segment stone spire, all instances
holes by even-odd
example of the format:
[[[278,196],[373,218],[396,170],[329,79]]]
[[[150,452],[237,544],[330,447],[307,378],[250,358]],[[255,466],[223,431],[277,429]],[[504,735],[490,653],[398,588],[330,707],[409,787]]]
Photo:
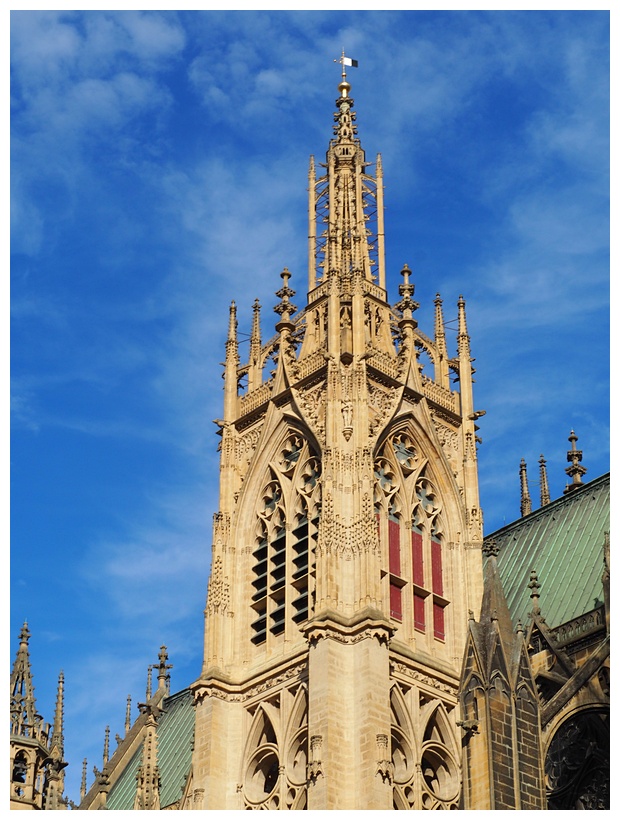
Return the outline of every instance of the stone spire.
[[[531,498],[529,492],[527,473],[527,466],[525,461],[522,457],[520,465],[520,473],[521,495],[520,512],[522,517],[531,513],[532,509]]]
[[[59,754],[62,756],[64,752],[64,673],[61,671],[59,675],[57,690],[56,702],[53,729],[50,745],[51,750],[57,749]]]
[[[564,495],[582,485],[582,476],[587,472],[587,468],[583,467],[581,464],[583,452],[576,449],[576,442],[579,440],[572,429],[568,439],[571,444],[571,449],[567,453],[567,461],[570,462],[570,466],[564,470],[571,479],[572,477],[572,483],[567,485],[564,491]]]
[[[317,282],[335,276],[341,279],[349,277],[353,271],[359,271],[364,279],[377,283],[385,290],[385,267],[383,201],[383,174],[380,156],[377,157],[376,176],[371,178],[360,141],[357,137],[356,114],[353,109],[354,101],[350,95],[351,88],[343,68],[342,79],[338,87],[340,95],[336,101],[337,110],[334,115],[334,137],[330,142],[326,159],[326,174],[316,179],[314,158],[311,159],[309,175],[309,292],[316,287]]]
[[[434,329],[435,341],[439,357],[435,364],[435,381],[445,389],[449,389],[449,372],[448,355],[446,341],[445,327],[442,307],[443,303],[439,293],[437,293],[434,301],[435,309],[435,325]]]
[[[261,385],[262,378],[261,345],[260,318],[260,310],[261,306],[259,300],[255,299],[253,306],[253,316],[250,340],[250,348],[248,378],[248,392]]]
[[[36,712],[36,708],[28,644],[31,634],[28,629],[27,621],[24,623],[19,637],[20,643],[11,676],[11,734],[33,737],[38,733],[42,718]]]
[[[131,725],[131,695],[128,695],[127,698],[125,720],[125,726],[124,724],[125,734],[126,734],[130,731]]]
[[[542,453],[539,460],[540,470],[540,501],[541,507],[550,503],[550,496],[548,484],[546,465],[546,461]]]
[[[82,772],[80,790],[80,800],[82,801],[86,795],[87,787],[87,758],[84,758],[82,766]]]
[[[230,422],[235,416],[237,411],[238,389],[238,375],[239,359],[237,333],[236,305],[233,300],[230,305],[228,334],[226,344],[226,351],[224,377],[224,418],[225,422]]]
[[[64,769],[67,764],[64,760],[64,674],[61,670],[59,676],[53,730],[49,747],[49,756],[47,760],[47,791],[45,808],[49,810],[56,810],[65,807],[65,802],[62,797],[64,786]]]

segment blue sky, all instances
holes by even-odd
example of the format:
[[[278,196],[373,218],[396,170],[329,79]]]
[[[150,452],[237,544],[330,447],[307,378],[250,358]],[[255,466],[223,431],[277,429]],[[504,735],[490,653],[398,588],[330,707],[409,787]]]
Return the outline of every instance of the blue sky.
[[[58,671],[65,671],[67,792],[77,802],[83,757],[100,768],[105,726],[122,735],[126,697],[144,700],[147,664],[156,662],[160,644],[168,645],[175,691],[190,684],[200,672],[212,515],[217,510],[218,438],[212,420],[221,416],[221,372],[229,302],[237,300],[241,333],[249,331],[254,297],[261,299],[266,337],[283,266],[290,268],[298,306],[304,304],[307,275],[307,168],[310,153],[322,162],[331,132],[342,48],[360,64],[349,73],[361,141],[370,161],[381,151],[384,163],[388,289],[394,303],[403,262],[413,269],[420,328],[432,333],[434,295],[441,292],[446,320],[454,320],[459,294],[465,297],[476,374],[475,403],[481,409],[480,486],[486,533],[519,516],[519,461],[526,458],[534,507],[538,506],[538,458],[545,454],[552,498],[562,495],[570,428],[578,434],[588,480],[609,470],[609,14],[605,11],[252,12],[28,11],[11,14],[11,386],[11,655],[23,620],[28,619],[38,708],[51,720]]]

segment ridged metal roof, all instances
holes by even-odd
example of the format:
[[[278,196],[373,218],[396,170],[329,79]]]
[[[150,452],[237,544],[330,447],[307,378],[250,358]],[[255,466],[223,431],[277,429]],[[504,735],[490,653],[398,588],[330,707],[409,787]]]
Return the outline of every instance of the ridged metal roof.
[[[158,733],[158,762],[161,777],[160,800],[162,808],[170,805],[181,798],[191,764],[195,723],[195,713],[192,694],[188,688],[166,699]]]
[[[607,473],[484,538],[494,539],[499,548],[498,561],[501,580],[514,624],[521,621],[524,625],[533,606],[528,585],[531,571],[535,570],[538,576],[541,613],[551,629],[593,609],[603,602],[602,574],[604,569],[603,554],[605,535],[610,530],[610,477]]]
[[[111,788],[106,801],[107,808],[111,810],[133,810],[136,793],[136,777],[141,760],[142,754],[142,744],[135,754],[134,754],[130,762],[114,785]]]
[[[185,779],[190,770],[194,735],[195,715],[192,696],[188,688],[165,699],[163,703],[163,713],[158,721],[157,739],[157,759],[160,775],[160,804],[162,808],[169,806],[181,798],[185,784]],[[142,744],[111,789],[107,799],[107,808],[111,810],[133,810],[136,793],[136,776],[141,762]]]

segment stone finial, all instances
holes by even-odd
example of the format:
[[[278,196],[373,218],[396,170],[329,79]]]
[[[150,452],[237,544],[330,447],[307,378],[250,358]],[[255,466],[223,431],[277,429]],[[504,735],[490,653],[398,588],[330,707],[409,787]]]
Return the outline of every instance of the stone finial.
[[[153,665],[153,669],[157,669],[158,690],[163,689],[168,690],[170,677],[169,672],[173,665],[167,663],[168,657],[166,646],[162,645],[158,657],[160,662],[156,665]]]
[[[567,461],[570,462],[570,466],[564,470],[571,479],[572,477],[572,483],[567,485],[564,491],[565,494],[582,485],[582,476],[587,472],[587,468],[583,467],[581,464],[583,454],[581,450],[576,450],[576,442],[579,440],[572,429],[568,439],[571,444],[571,449],[567,453]]]
[[[531,498],[529,492],[527,473],[527,466],[525,461],[522,457],[520,465],[521,502],[520,507],[521,517],[525,516],[531,513],[532,509]]]
[[[280,298],[280,303],[274,307],[274,311],[280,315],[281,319],[276,326],[276,330],[280,332],[285,329],[293,330],[294,326],[291,320],[291,316],[298,308],[290,302],[290,298],[295,295],[296,291],[292,290],[288,284],[291,275],[286,266],[280,275],[283,280],[283,286],[274,294]]]
[[[413,312],[419,308],[419,303],[412,299],[415,289],[415,285],[410,282],[409,278],[411,274],[411,268],[405,263],[401,271],[403,277],[403,281],[399,286],[399,293],[402,298],[395,306],[402,313],[402,322],[407,322],[417,324],[413,319]]]
[[[131,726],[131,695],[127,695],[127,700],[125,718],[125,734],[129,733]]]

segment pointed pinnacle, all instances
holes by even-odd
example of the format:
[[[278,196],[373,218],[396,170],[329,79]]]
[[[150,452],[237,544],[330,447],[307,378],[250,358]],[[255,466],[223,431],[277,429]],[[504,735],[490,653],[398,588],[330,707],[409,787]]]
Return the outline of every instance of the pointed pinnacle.
[[[541,507],[550,503],[550,498],[547,475],[546,462],[542,453],[539,460],[540,470],[540,499]]]
[[[522,518],[532,512],[531,498],[529,494],[529,491],[527,475],[527,466],[525,461],[522,457],[520,465],[521,498],[520,510]]]

